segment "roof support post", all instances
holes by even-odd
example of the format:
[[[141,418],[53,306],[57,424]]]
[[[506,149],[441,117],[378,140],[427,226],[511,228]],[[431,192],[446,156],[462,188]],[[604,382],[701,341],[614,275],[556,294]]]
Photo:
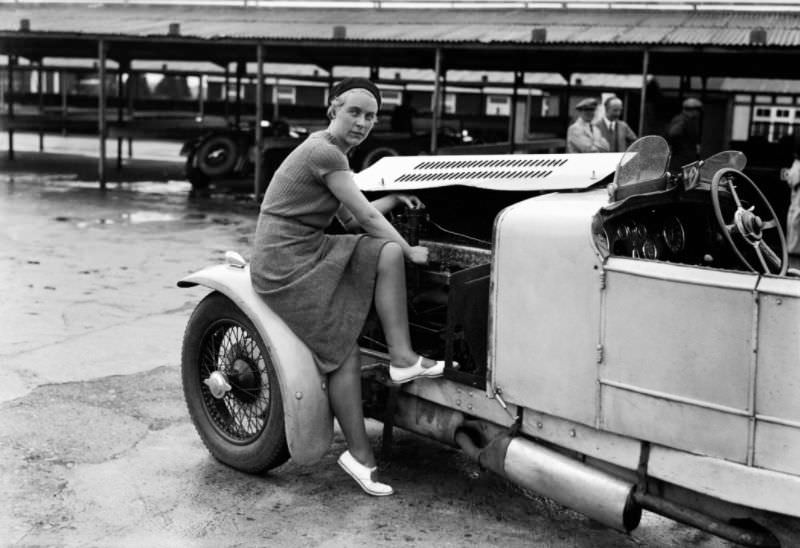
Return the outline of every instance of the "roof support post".
[[[40,58],[37,64],[37,75],[38,107],[38,111],[40,123],[39,135],[38,136],[39,152],[44,152],[44,116],[45,112],[44,105],[44,92],[43,85],[44,87],[43,68],[43,58]]]
[[[98,42],[98,124],[99,146],[98,173],[98,179],[102,190],[106,189],[105,167],[106,155],[106,84],[105,80],[106,76],[106,45],[105,40],[101,39]]]
[[[701,82],[701,100],[704,104],[707,100],[707,90],[708,76],[706,75],[702,75],[700,76]]]
[[[205,100],[205,92],[206,78],[203,73],[197,73],[198,83],[198,116],[201,122],[204,118]]]
[[[572,73],[562,73],[562,77],[566,80],[565,90],[563,95],[564,99],[564,108],[566,123],[566,127],[563,128],[563,133],[566,137],[568,129],[572,122],[572,114],[570,110],[570,104],[572,93]]]
[[[644,129],[646,100],[647,80],[647,76],[649,68],[649,50],[645,49],[643,53],[642,66],[642,82],[639,115],[638,136],[642,136]]]
[[[263,71],[264,53],[264,45],[260,43],[256,46],[257,68],[256,96],[255,133],[255,155],[254,159],[255,163],[254,176],[254,197],[257,202],[261,188],[263,176],[263,159],[262,150],[263,134],[261,122],[263,118],[263,93],[264,75]]]
[[[272,113],[272,118],[273,122],[279,119],[280,115],[280,109],[278,97],[279,97],[278,90],[280,83],[280,78],[277,76],[275,76],[274,85],[272,89],[272,102],[273,106]]]
[[[324,106],[326,119],[327,119],[327,110],[331,103],[332,95],[332,91],[334,84],[333,66],[329,66],[331,67],[327,67],[328,75],[327,82],[328,86],[325,92],[325,99],[326,101]],[[331,120],[327,120],[328,122]]]
[[[120,63],[119,64],[117,75],[117,119],[118,127],[122,129],[124,117],[124,95],[128,91],[123,89],[123,69],[127,72],[129,80],[130,78],[130,64]],[[122,170],[122,165],[123,136],[119,135],[118,134],[117,141],[117,170]]]
[[[701,75],[701,100],[704,105],[708,104],[707,103],[707,85],[708,75]],[[701,149],[700,153],[702,158],[706,153],[702,150],[704,146],[703,140],[704,118],[704,112],[705,111],[701,110],[700,115],[700,143]],[[726,135],[729,135],[730,128],[728,127],[725,132]]]
[[[125,94],[126,96],[126,107],[128,116],[131,121],[134,117],[135,111],[135,101],[138,93],[137,84],[138,79],[132,68],[132,64],[128,64],[128,77]],[[129,159],[133,157],[133,146],[132,144],[133,138],[129,135],[127,141],[128,146],[127,155]]]
[[[430,152],[435,155],[438,149],[438,131],[441,114],[441,83],[442,61],[442,52],[441,48],[436,48],[435,53],[435,74],[433,98],[432,121],[431,131]]]
[[[236,76],[235,80],[236,86],[236,106],[235,119],[236,127],[239,127],[241,118],[241,84],[242,76],[245,70],[245,64],[241,61],[237,61]]]
[[[682,74],[679,80],[679,103],[682,103],[685,98],[687,84],[691,89],[691,81],[688,81],[688,85],[687,82],[687,76]]]
[[[515,150],[515,139],[516,127],[517,109],[518,91],[523,78],[523,73],[520,71],[515,71],[514,74],[513,90],[509,114],[509,123],[508,127],[509,143],[509,148],[508,153],[513,154]]]
[[[223,95],[224,107],[224,115],[226,123],[229,123],[229,100],[228,95],[230,74],[229,63],[226,62],[225,66],[224,85]]]
[[[63,70],[59,70],[59,85],[61,97],[61,114],[62,122],[61,126],[64,133],[66,130],[68,113],[67,76],[67,72]]]
[[[8,159],[14,161],[14,132],[13,128],[14,112],[14,75],[17,59],[16,55],[11,54],[8,58],[8,89],[9,91],[6,98],[8,103],[8,118],[9,122],[8,127]]]

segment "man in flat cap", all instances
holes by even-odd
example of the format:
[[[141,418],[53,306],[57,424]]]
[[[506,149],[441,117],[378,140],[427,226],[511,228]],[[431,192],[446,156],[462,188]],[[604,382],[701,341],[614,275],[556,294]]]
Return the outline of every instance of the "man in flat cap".
[[[701,124],[702,102],[696,98],[690,97],[682,102],[682,112],[675,116],[668,125],[666,137],[671,149],[670,171],[678,171],[681,166],[691,163],[699,159],[701,138]]]
[[[608,143],[610,152],[624,152],[631,143],[636,140],[636,135],[626,122],[620,119],[622,114],[623,106],[622,100],[616,96],[611,95],[604,102],[604,108],[605,112],[603,117],[597,124],[601,134]]]
[[[594,98],[587,98],[580,101],[576,106],[578,113],[578,119],[568,128],[566,149],[568,153],[603,152],[609,152],[609,144],[602,136],[599,129],[593,122],[596,109],[598,104],[598,100]]]

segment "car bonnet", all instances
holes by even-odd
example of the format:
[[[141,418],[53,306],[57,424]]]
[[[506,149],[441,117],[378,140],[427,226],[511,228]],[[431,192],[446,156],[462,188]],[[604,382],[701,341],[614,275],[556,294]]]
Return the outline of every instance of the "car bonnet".
[[[503,191],[549,191],[586,189],[600,182],[613,173],[622,156],[622,153],[589,153],[585,154],[530,154],[385,157],[354,176],[362,191],[410,191],[451,186],[466,186]]]

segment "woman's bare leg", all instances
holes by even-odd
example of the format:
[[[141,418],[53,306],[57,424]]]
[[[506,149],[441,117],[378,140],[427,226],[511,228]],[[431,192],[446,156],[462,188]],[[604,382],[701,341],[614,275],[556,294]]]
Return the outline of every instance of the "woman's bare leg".
[[[406,295],[405,265],[402,250],[399,245],[390,242],[384,245],[379,256],[377,277],[375,291],[375,303],[387,343],[392,364],[399,367],[413,366],[419,356],[411,348],[408,320]],[[426,359],[424,365],[431,366],[435,362]]]
[[[345,437],[350,453],[362,464],[368,467],[372,467],[376,465],[375,459],[365,426],[362,403],[361,378],[361,367],[358,346],[356,345],[340,367],[329,375],[329,396],[334,415],[337,419]]]

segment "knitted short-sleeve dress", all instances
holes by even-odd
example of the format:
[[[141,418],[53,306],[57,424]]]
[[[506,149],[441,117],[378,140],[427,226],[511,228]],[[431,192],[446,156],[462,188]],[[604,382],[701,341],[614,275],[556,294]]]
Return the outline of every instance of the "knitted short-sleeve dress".
[[[263,199],[257,225],[251,262],[251,278],[254,288],[314,354],[318,368],[326,374],[339,367],[356,343],[372,304],[379,255],[382,247],[388,241],[363,234],[330,235],[325,232],[341,204],[325,184],[324,176],[334,171],[349,170],[347,157],[334,143],[333,138],[326,130],[311,135],[288,156],[274,174]]]

